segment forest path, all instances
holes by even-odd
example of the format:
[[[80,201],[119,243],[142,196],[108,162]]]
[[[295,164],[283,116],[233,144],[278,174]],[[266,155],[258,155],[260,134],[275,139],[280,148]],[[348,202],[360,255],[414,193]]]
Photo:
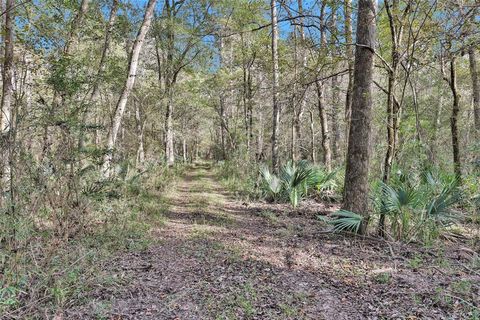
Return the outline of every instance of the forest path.
[[[325,226],[311,218],[279,215],[252,204],[244,204],[236,200],[224,190],[208,164],[197,164],[187,171],[167,196],[169,208],[165,214],[169,220],[165,226],[155,231],[155,243],[147,250],[122,254],[109,264],[107,272],[112,280],[112,285],[97,290],[84,310],[68,314],[70,319],[313,319],[359,319],[416,315],[440,319],[444,314],[442,308],[434,307],[432,296],[438,281],[443,281],[425,270],[425,272],[412,271],[394,259],[388,258],[391,249],[386,246],[320,232]]]

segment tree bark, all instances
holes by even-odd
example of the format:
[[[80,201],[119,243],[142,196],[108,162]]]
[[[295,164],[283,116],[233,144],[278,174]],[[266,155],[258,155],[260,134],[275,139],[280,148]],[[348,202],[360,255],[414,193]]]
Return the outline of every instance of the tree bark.
[[[332,77],[331,83],[332,89],[331,91],[332,95],[331,103],[332,102],[331,118],[332,128],[332,155],[334,160],[338,160],[339,154],[339,150],[340,132],[339,128],[338,117],[340,97],[340,93],[338,77],[337,75]],[[331,16],[331,33],[330,42],[333,49],[333,55],[340,55],[337,45],[336,34],[337,36],[337,17],[336,12],[337,8],[335,4],[330,6],[332,11]]]
[[[365,234],[369,218],[369,186],[368,182],[371,147],[370,149],[372,113],[372,84],[374,55],[376,36],[376,8],[377,4],[376,0],[359,0],[358,5],[358,17],[356,37],[357,46],[355,56],[351,122],[346,163],[344,204],[342,208],[363,215],[364,219],[359,230],[359,234]]]
[[[166,161],[168,166],[173,166],[175,161],[174,146],[173,122],[173,88],[170,86],[168,86],[167,91],[167,104],[165,120],[166,121],[165,126],[165,151]]]
[[[165,118],[165,152],[166,162],[168,166],[173,166],[175,161],[174,139],[173,126],[173,100],[175,77],[173,67],[173,62],[175,34],[173,29],[173,21],[172,9],[170,4],[170,0],[165,0],[165,9],[167,22],[167,26],[166,30],[167,34],[167,50],[166,65],[165,88],[167,99],[166,113]]]
[[[2,79],[3,84],[1,106],[1,131],[2,139],[4,142],[2,146],[2,157],[3,167],[1,171],[2,177],[1,181],[2,185],[0,191],[5,192],[11,189],[12,162],[12,157],[13,147],[12,143],[13,121],[13,90],[14,68],[14,51],[13,26],[15,19],[14,14],[15,0],[6,0],[6,9],[3,33],[4,33],[4,59]]]
[[[146,34],[149,30],[156,3],[156,0],[149,0],[146,9],[143,21],[132,48],[131,57],[130,55],[128,70],[128,75],[120,97],[117,103],[111,127],[108,133],[107,140],[107,148],[108,152],[104,158],[103,171],[106,176],[111,174],[113,156],[112,153],[116,143],[118,133],[126,107],[127,102],[135,81],[140,54]]]
[[[279,79],[279,72],[278,49],[278,30],[276,0],[271,0],[271,12],[272,34],[272,60],[273,66],[272,89],[273,117],[273,122],[271,142],[272,146],[272,170],[275,174],[279,172],[278,138],[279,136],[280,112],[280,107],[278,101]]]
[[[135,114],[136,126],[137,132],[138,146],[137,151],[136,162],[137,168],[141,168],[143,165],[145,161],[144,139],[144,122],[142,118],[141,111],[141,109],[138,101],[134,100]]]
[[[310,116],[310,126],[311,144],[310,146],[311,150],[311,160],[313,164],[316,164],[316,143],[315,139],[314,120],[314,115],[313,111],[310,110],[309,112]]]
[[[323,80],[319,80],[315,82],[317,95],[317,107],[318,107],[322,136],[323,163],[327,171],[330,172],[331,170],[331,161],[332,157],[331,144],[330,130],[329,129],[327,112],[325,102],[325,86]],[[327,55],[327,44],[326,33],[325,14],[326,4],[322,1],[320,12],[320,46],[319,50],[321,55],[324,57]]]
[[[344,31],[346,46],[346,53],[348,69],[348,82],[345,101],[345,134],[346,144],[348,143],[351,114],[352,97],[353,89],[353,65],[354,59],[353,50],[352,23],[351,19],[352,13],[352,5],[351,0],[344,0]],[[348,146],[345,147],[348,149]]]
[[[324,94],[324,87],[320,80],[316,82],[317,97],[317,101],[320,121],[321,123],[322,141],[323,159],[323,163],[328,173],[332,170],[331,160],[332,158],[331,145],[330,132],[329,130],[327,112],[326,113]]]
[[[470,72],[472,80],[472,85],[473,105],[474,121],[474,125],[476,136],[477,142],[480,138],[480,85],[478,77],[477,61],[476,60],[475,48],[472,46],[468,49],[469,59]]]
[[[228,126],[226,117],[225,102],[226,99],[224,90],[222,90],[219,96],[219,107],[220,125],[220,129],[222,160],[227,160],[228,156],[227,155],[227,138]],[[225,63],[224,53],[225,49],[225,45],[223,36],[224,35],[220,34],[219,39],[219,44],[220,68],[224,67]]]
[[[391,65],[388,71],[387,104],[387,149],[384,160],[384,165],[383,182],[387,183],[389,179],[393,162],[397,148],[398,141],[398,133],[400,121],[400,110],[401,106],[395,103],[395,89],[397,78],[397,73],[400,62],[400,55],[399,48],[402,42],[403,32],[403,23],[402,18],[398,16],[399,5],[398,0],[393,0],[391,4],[386,0],[385,5],[389,21],[391,44]],[[379,221],[382,222],[383,218]]]
[[[450,118],[450,122],[452,143],[453,160],[454,166],[454,172],[457,179],[460,183],[462,177],[461,174],[461,166],[460,147],[458,127],[458,115],[460,111],[460,107],[459,102],[460,98],[457,87],[456,72],[456,60],[453,56],[450,62],[450,76],[449,83],[452,94],[453,100],[452,109],[452,113]]]
[[[306,40],[304,24],[303,9],[303,0],[297,0],[298,12],[299,18],[298,27],[300,38],[300,43],[297,42],[296,29],[294,34],[295,40],[295,62],[294,60],[295,66],[294,93],[292,104],[293,108],[292,118],[293,116],[292,127],[292,160],[295,161],[299,160],[302,156],[300,150],[302,142],[301,123],[301,119],[306,108],[305,89],[302,87],[298,88],[298,86],[302,86],[302,79],[307,67],[307,53],[305,45]],[[300,72],[298,72],[298,58],[300,58],[301,66]],[[301,78],[297,78],[299,73],[300,73]]]

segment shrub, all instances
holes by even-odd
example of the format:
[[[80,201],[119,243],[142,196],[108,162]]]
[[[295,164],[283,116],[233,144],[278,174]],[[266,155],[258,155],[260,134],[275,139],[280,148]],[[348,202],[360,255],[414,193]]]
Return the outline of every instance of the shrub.
[[[312,166],[307,160],[301,160],[295,163],[290,160],[282,167],[278,176],[270,172],[266,165],[262,165],[260,168],[261,184],[260,184],[263,197],[269,201],[289,201],[294,208],[297,207],[299,202],[306,197],[315,193],[319,194],[323,196],[327,194],[331,195],[330,199],[334,199],[333,195],[338,189],[339,185],[336,180],[337,172],[326,172],[323,168]]]
[[[440,228],[451,225],[457,217],[456,207],[462,199],[462,195],[455,178],[425,169],[420,175],[408,175],[398,172],[388,184],[379,181],[374,193],[374,200],[375,212],[386,217],[390,223],[391,235],[398,240],[411,241],[417,239],[425,242],[431,240],[437,236]]]

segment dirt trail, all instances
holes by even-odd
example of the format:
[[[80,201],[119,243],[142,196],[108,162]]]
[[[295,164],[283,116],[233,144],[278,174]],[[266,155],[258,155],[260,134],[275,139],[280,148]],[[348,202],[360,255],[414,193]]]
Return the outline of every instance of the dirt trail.
[[[314,220],[299,216],[284,215],[266,209],[264,204],[243,204],[230,197],[221,186],[208,166],[198,165],[187,173],[168,197],[169,207],[166,226],[156,232],[157,243],[145,251],[121,255],[110,264],[107,271],[113,280],[111,286],[100,288],[93,293],[88,304],[65,313],[68,319],[262,319],[379,319],[383,318],[440,319],[446,317],[450,309],[434,299],[435,292],[445,279],[443,275],[428,269],[416,270],[408,267],[409,251],[403,251],[399,257],[392,256],[392,248],[380,242],[370,243],[319,232],[325,227]]]

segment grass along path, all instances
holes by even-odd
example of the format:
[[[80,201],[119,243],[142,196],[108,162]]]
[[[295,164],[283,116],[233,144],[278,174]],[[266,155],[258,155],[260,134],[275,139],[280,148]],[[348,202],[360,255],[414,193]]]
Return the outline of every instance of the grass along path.
[[[166,226],[155,231],[155,244],[146,250],[120,255],[110,263],[107,271],[111,285],[100,287],[91,293],[86,304],[64,311],[64,318],[69,319],[366,319],[389,318],[431,319],[475,317],[479,277],[477,273],[459,272],[463,263],[458,257],[441,255],[438,250],[424,250],[390,246],[381,242],[361,240],[335,235],[321,233],[325,226],[314,220],[300,216],[291,216],[270,210],[266,204],[243,204],[235,200],[223,189],[209,165],[196,165],[189,170],[167,197]],[[430,267],[437,266],[438,271]]]

